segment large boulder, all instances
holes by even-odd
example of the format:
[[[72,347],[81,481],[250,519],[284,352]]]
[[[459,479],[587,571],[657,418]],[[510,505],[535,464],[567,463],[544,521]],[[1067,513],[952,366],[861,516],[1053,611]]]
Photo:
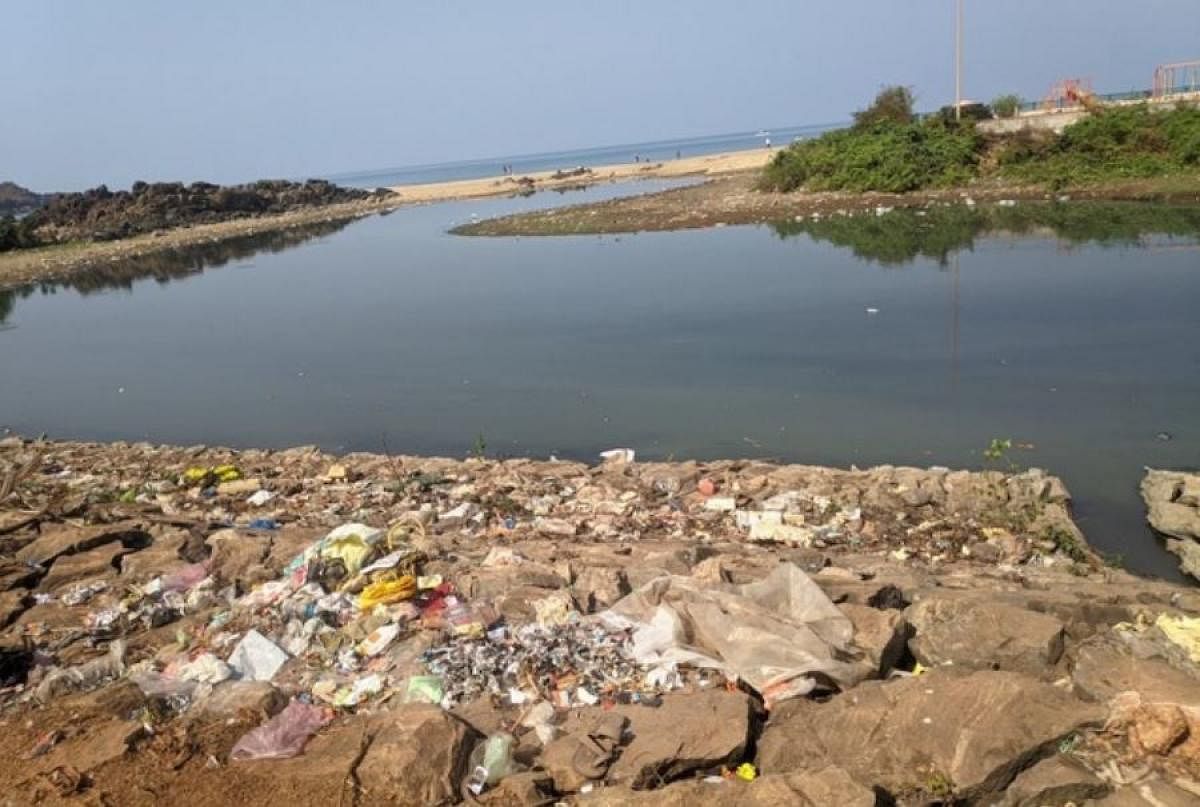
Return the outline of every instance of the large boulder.
[[[854,644],[863,651],[875,675],[883,678],[897,664],[904,654],[911,629],[902,611],[879,609],[867,606],[844,603],[837,607],[850,618],[854,626]]]
[[[1022,769],[1054,747],[1059,740],[1081,726],[1101,721],[1103,709],[1080,701],[1066,691],[1022,674],[1002,671],[980,671],[960,676],[948,670],[935,670],[919,676],[888,682],[868,682],[825,703],[799,700],[786,703],[775,712],[759,742],[757,762],[763,774],[818,770],[832,764],[844,768],[860,785],[881,787],[893,794],[982,800],[1000,793]]]
[[[254,585],[274,577],[263,564],[271,548],[271,539],[267,534],[242,532],[235,529],[223,529],[209,536],[205,541],[212,549],[209,571],[220,586],[235,584],[242,591],[249,590]]]
[[[724,764],[740,763],[749,741],[755,703],[744,693],[721,690],[709,690],[697,693],[666,696],[659,708],[635,707],[629,711],[632,740],[610,770],[610,778],[616,782],[628,782],[635,788],[653,787],[696,771]]]
[[[721,690],[667,694],[660,706],[619,705],[609,710],[593,707],[569,713],[561,725],[562,735],[547,745],[538,761],[553,775],[558,791],[577,792],[589,779],[627,785],[637,790],[658,787],[695,772],[743,762],[750,741],[752,722],[758,719],[754,701],[744,693]]]
[[[994,669],[1018,671],[1037,676],[1048,676],[1063,654],[1065,625],[1054,617],[1009,605],[968,597],[935,594],[921,600],[908,609],[908,619],[916,633],[909,645],[916,659],[928,668],[947,663],[970,669]]]
[[[373,736],[355,773],[362,792],[361,805],[393,805],[397,807],[422,807],[455,803],[461,799],[461,786],[467,771],[469,756],[480,736],[465,723],[436,706],[416,704],[383,713],[372,725]]]
[[[1200,473],[1188,473],[1148,469],[1141,485],[1141,493],[1148,510],[1147,519],[1154,530],[1168,537],[1167,548],[1180,556],[1183,570],[1195,577],[1200,578],[1200,532]]]

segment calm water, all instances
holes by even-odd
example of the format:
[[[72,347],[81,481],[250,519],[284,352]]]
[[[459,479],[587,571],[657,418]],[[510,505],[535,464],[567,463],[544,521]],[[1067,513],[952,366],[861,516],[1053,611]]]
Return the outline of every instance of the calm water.
[[[516,174],[635,162],[635,158],[655,162],[694,156],[749,149],[764,145],[767,136],[775,146],[785,145],[796,139],[806,139],[846,124],[819,124],[736,133],[536,154],[497,157],[424,165],[389,168],[334,175],[328,177],[338,183],[361,187],[375,187],[469,179],[500,175],[503,165],[511,165]]]
[[[482,433],[491,453],[588,458],[610,446],[634,446],[642,458],[755,456],[834,465],[891,463],[980,467],[982,448],[995,436],[1033,447],[1012,451],[1012,462],[1061,474],[1076,497],[1079,520],[1093,543],[1144,572],[1175,576],[1175,563],[1146,530],[1137,487],[1143,466],[1200,465],[1200,212],[1114,206],[948,212],[932,218],[895,213],[881,218],[614,237],[480,239],[449,236],[446,229],[469,218],[559,203],[558,196],[538,197],[417,207],[309,234],[256,240],[122,267],[62,288],[30,289],[0,298],[0,425],[55,437],[270,446],[317,443],[331,450],[381,450],[383,437],[394,452],[464,455]],[[563,198],[572,202],[661,185],[604,187]]]

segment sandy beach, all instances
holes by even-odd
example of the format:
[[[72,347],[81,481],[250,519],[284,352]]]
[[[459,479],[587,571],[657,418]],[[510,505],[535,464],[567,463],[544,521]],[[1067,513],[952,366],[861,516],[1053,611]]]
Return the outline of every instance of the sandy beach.
[[[608,181],[618,181],[642,178],[666,178],[692,176],[713,176],[761,169],[778,150],[758,148],[748,150],[690,157],[659,162],[644,162],[580,167],[587,170],[579,172],[566,169],[508,176],[499,176],[457,181],[396,186],[389,188],[401,196],[405,202],[429,202],[513,194],[531,190],[543,190]]]

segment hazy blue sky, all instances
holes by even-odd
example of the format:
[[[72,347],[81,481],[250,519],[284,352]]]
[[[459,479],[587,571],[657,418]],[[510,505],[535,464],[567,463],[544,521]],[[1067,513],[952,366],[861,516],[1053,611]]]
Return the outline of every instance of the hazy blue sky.
[[[74,189],[103,182],[116,187],[140,178],[236,181],[268,176],[296,176],[843,120],[884,82],[913,85],[921,108],[935,108],[953,96],[953,0],[840,0],[587,2],[515,0],[479,2],[308,2],[304,0],[0,0],[0,176],[41,190]],[[1099,92],[1148,87],[1157,63],[1200,57],[1200,6],[1192,0],[967,0],[965,96],[986,100],[1008,90],[1036,98],[1059,76],[1090,76]]]

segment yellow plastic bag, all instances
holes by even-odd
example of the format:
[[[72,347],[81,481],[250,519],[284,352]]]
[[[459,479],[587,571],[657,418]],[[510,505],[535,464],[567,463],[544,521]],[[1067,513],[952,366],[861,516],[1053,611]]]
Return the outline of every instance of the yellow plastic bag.
[[[367,611],[378,605],[395,603],[410,599],[416,594],[417,588],[415,579],[411,576],[406,575],[396,579],[375,581],[363,589],[358,599],[358,606],[360,610]]]
[[[742,763],[735,771],[736,777],[747,782],[753,781],[757,778],[758,774],[756,767],[751,763]]]
[[[236,481],[242,478],[242,473],[237,466],[228,464],[209,468],[195,466],[187,468],[183,475],[186,482],[190,484],[197,484],[206,480],[211,476],[219,482],[229,482]]]
[[[356,534],[353,534],[333,539],[327,542],[320,552],[320,557],[325,559],[334,558],[340,559],[343,563],[348,576],[352,577],[358,574],[371,552],[371,548],[365,540]]]

